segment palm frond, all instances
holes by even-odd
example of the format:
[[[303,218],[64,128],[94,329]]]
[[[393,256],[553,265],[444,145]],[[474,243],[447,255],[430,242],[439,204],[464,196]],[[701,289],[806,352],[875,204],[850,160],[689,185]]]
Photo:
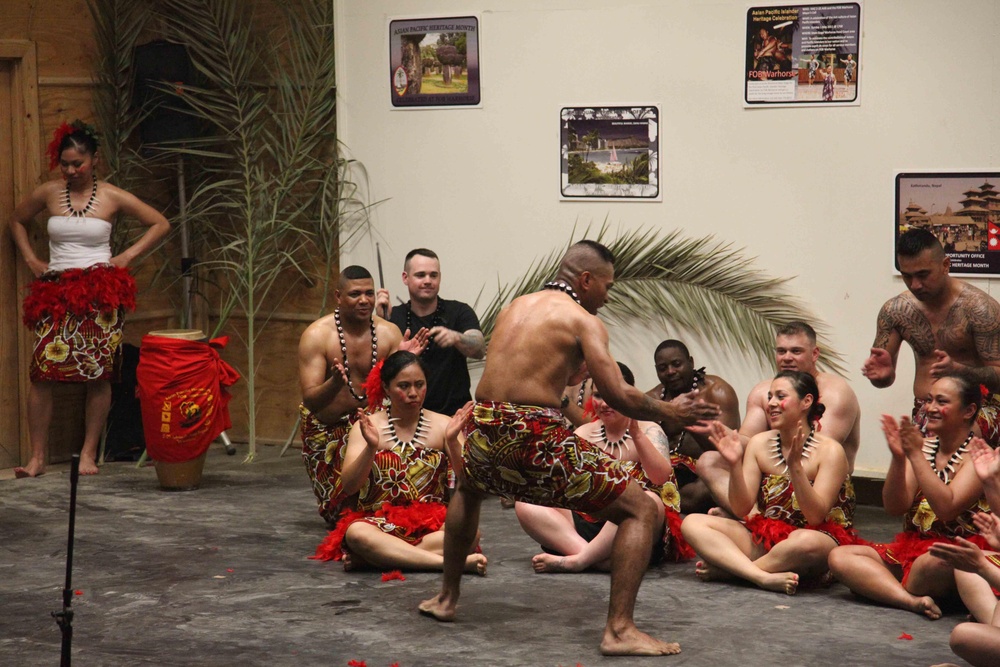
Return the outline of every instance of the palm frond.
[[[698,238],[687,237],[677,230],[662,235],[658,230],[643,229],[612,233],[606,220],[593,237],[588,226],[578,238],[574,228],[568,243],[536,261],[520,279],[511,285],[499,286],[496,295],[487,306],[481,319],[484,333],[489,337],[501,308],[514,298],[537,290],[543,283],[556,275],[561,258],[569,245],[583,238],[591,238],[606,245],[615,256],[615,284],[608,303],[600,315],[609,323],[622,326],[657,325],[673,329],[702,342],[755,356],[765,365],[773,360],[774,332],[776,327],[793,320],[806,321],[816,329],[822,348],[820,366],[844,375],[844,357],[829,345],[827,334],[830,328],[784,286],[792,279],[771,277],[754,267],[754,259],[746,256],[743,251],[710,235]]]

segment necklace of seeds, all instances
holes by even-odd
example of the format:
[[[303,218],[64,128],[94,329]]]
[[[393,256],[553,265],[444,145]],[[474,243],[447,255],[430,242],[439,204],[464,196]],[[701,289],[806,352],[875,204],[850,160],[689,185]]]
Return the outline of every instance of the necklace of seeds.
[[[353,398],[359,402],[365,402],[367,398],[364,394],[359,395],[355,391],[352,383],[348,358],[346,342],[340,318],[340,310],[338,307],[334,312],[335,322],[339,337],[343,360],[343,364],[344,372],[347,378],[347,384],[349,391]],[[374,320],[373,318],[370,322],[372,345],[372,354],[371,367],[374,368],[378,361],[377,352],[377,342],[378,342]]]
[[[579,297],[576,293],[565,281],[559,280],[547,282],[543,285],[543,289],[561,291],[569,295],[577,304],[581,304]]]
[[[583,408],[584,401],[587,385],[587,381],[585,378],[581,383],[576,402],[579,407]]]
[[[777,460],[782,467],[781,474],[787,474],[788,470],[787,463],[781,449],[781,440],[780,431],[772,437],[771,442],[772,454],[771,458]],[[809,433],[803,446],[801,458],[804,460],[809,458],[809,454],[816,444],[814,437],[815,431],[813,427]]]
[[[424,446],[425,444],[422,438],[426,434],[427,420],[425,419],[423,407],[420,410],[414,433],[410,441],[401,441],[397,434],[394,422],[400,419],[391,417],[391,407],[386,409],[387,421],[387,425],[382,429],[388,439],[394,443],[392,449],[400,448],[401,452],[405,452],[407,448],[415,449],[417,444]]]
[[[78,217],[82,218],[91,213],[99,202],[97,196],[98,184],[96,175],[94,173],[92,191],[87,203],[83,209],[75,209],[72,204],[71,196],[70,183],[67,181],[64,197],[65,210],[65,214],[70,217]]]
[[[925,439],[922,449],[926,459],[937,476],[947,485],[966,452],[974,435],[971,431],[967,438],[961,446],[952,454],[943,469],[937,470],[936,458],[940,445],[940,440],[936,437],[932,439]]]
[[[706,373],[705,367],[693,370],[693,376],[692,385],[689,391],[696,391],[704,384]],[[667,390],[665,386],[663,386],[660,393],[660,400],[667,401]]]
[[[602,423],[600,429],[599,439],[607,445],[606,449],[615,459],[620,459],[623,452],[627,454],[628,448],[627,441],[631,439],[630,431],[627,428],[621,438],[616,441],[609,441],[605,425]]]

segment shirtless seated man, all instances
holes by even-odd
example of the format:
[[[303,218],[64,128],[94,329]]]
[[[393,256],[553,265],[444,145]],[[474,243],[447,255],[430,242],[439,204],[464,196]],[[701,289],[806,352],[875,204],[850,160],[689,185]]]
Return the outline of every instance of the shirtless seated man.
[[[843,445],[849,464],[849,472],[853,474],[855,459],[860,445],[860,407],[855,393],[841,376],[818,371],[817,364],[820,354],[815,331],[809,324],[798,321],[792,321],[778,328],[776,335],[775,359],[778,372],[789,370],[808,372],[816,378],[821,402],[827,407],[821,422],[822,433]],[[769,429],[767,414],[767,397],[771,380],[766,380],[754,386],[747,398],[745,418],[738,432],[744,445],[755,435]],[[729,476],[718,452],[710,451],[699,457],[696,471],[708,486],[720,507],[729,512],[728,494]]]
[[[709,402],[719,405],[721,411],[718,420],[731,429],[738,429],[740,424],[739,401],[735,391],[730,384],[718,376],[706,374],[704,367],[696,369],[692,356],[683,342],[671,339],[660,342],[654,353],[655,370],[660,383],[646,394],[666,402],[693,391]],[[715,505],[712,495],[705,483],[696,474],[696,461],[705,451],[715,451],[706,433],[696,432],[665,422],[660,424],[670,441],[670,459],[681,495],[681,509],[683,513],[704,512]]]
[[[477,388],[475,408],[466,428],[468,435],[461,468],[456,470],[457,488],[449,504],[445,535],[445,565],[441,593],[419,604],[421,612],[442,621],[454,620],[466,554],[476,535],[480,505],[487,494],[504,495],[534,504],[577,510],[619,525],[612,548],[611,590],[608,617],[600,645],[604,655],[661,655],[679,653],[680,645],[656,640],[636,628],[632,610],[650,553],[658,515],[657,505],[619,463],[566,429],[560,409],[562,394],[584,361],[602,398],[613,408],[630,417],[653,421],[675,420],[686,424],[717,417],[718,407],[691,396],[675,404],[659,401],[626,384],[608,349],[608,332],[595,313],[605,304],[614,279],[614,257],[606,247],[590,240],[571,245],[561,262],[557,279],[538,292],[517,298],[499,314],[490,343],[485,370]]]
[[[319,514],[330,524],[335,523],[347,498],[341,483],[340,474],[350,428],[367,402],[363,386],[374,365],[400,348],[419,354],[427,343],[428,331],[422,328],[411,340],[408,331],[402,336],[398,328],[375,314],[376,304],[388,303],[388,291],[381,290],[376,294],[373,278],[366,268],[349,265],[341,274],[335,296],[337,306],[334,313],[323,316],[308,326],[301,336],[298,351],[298,363],[302,402],[300,406],[303,459],[317,499]]]
[[[927,230],[913,228],[900,236],[897,245],[897,263],[907,290],[887,301],[880,310],[877,319],[877,330],[870,356],[863,365],[862,372],[876,388],[889,387],[895,382],[897,359],[903,340],[912,348],[916,364],[913,386],[914,398],[913,419],[922,429],[926,419],[923,407],[934,380],[949,372],[965,369],[971,372],[978,382],[988,388],[991,394],[980,411],[974,431],[995,448],[1000,442],[1000,349],[1000,303],[983,291],[949,275],[950,261],[936,237]]]

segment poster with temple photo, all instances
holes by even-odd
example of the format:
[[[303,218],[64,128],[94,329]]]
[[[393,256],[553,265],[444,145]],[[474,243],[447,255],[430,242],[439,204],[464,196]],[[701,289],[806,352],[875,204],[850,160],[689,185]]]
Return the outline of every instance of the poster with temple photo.
[[[401,109],[440,107],[476,107],[480,105],[479,20],[474,16],[432,18],[390,19],[388,24],[389,40],[389,91],[393,109]]]
[[[561,170],[561,196],[565,199],[611,199],[656,200],[660,198],[658,171],[659,144],[658,139],[659,108],[651,105],[615,106],[563,107],[560,112]]]
[[[895,203],[896,207],[895,236],[897,246],[900,235],[912,229],[924,229],[933,234],[941,243],[950,261],[950,272],[954,275],[1000,275],[1000,172],[983,171],[979,172],[918,172],[898,173],[896,177]],[[894,265],[897,272],[899,268],[894,249]]]
[[[841,105],[856,105],[860,103],[861,47],[861,5],[857,2],[820,4],[751,7],[747,10],[744,97],[744,107],[776,106]]]

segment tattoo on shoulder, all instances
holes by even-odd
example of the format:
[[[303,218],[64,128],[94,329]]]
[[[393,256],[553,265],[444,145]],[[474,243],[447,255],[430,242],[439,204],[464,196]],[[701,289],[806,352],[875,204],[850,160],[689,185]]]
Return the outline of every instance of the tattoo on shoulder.
[[[931,354],[936,347],[934,333],[929,321],[912,300],[905,295],[900,295],[886,302],[879,312],[877,320],[877,332],[874,347],[886,348],[892,331],[897,331],[902,339],[908,342],[918,355],[922,356]]]
[[[646,428],[643,432],[649,439],[660,453],[669,459],[670,451],[670,446],[669,439],[660,427],[654,425]]]
[[[1000,360],[1000,304],[986,293],[970,286],[966,286],[955,305],[957,309],[960,303],[963,307],[962,311],[975,340],[976,350],[983,361],[995,361]]]

